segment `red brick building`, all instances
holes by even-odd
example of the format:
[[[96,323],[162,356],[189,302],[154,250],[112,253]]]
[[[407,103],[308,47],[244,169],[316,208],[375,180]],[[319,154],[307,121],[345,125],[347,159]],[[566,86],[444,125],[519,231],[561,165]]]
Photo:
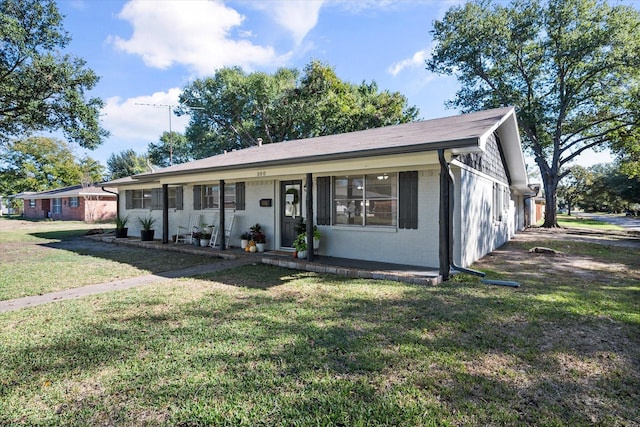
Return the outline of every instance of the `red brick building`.
[[[72,220],[88,222],[106,221],[115,219],[117,207],[117,190],[113,189],[113,193],[108,192],[99,187],[78,185],[54,190],[32,193],[22,193],[20,197],[24,202],[24,217],[30,219],[37,219],[50,218],[56,220]]]

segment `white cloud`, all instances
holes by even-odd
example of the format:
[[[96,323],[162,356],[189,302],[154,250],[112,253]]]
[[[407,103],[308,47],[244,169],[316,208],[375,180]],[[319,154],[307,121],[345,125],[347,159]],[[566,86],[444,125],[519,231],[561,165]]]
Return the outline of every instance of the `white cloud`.
[[[124,100],[119,97],[113,97],[106,100],[106,104],[102,111],[103,126],[111,132],[111,137],[115,139],[142,143],[145,150],[148,143],[158,141],[163,132],[168,131],[170,126],[172,131],[183,132],[189,120],[188,116],[178,117],[169,111],[174,110],[168,106],[178,106],[178,98],[182,90],[178,88],[173,88],[165,92],[156,92],[149,96],[141,96]]]
[[[425,49],[414,53],[412,57],[400,61],[393,64],[389,67],[388,72],[395,77],[396,76],[405,69],[409,68],[424,67],[426,60],[429,56],[431,49]]]
[[[317,24],[320,10],[325,1],[323,0],[294,0],[289,1],[285,1],[263,2],[255,3],[254,6],[271,16],[275,23],[289,32],[295,41],[296,45],[300,45],[305,37]]]
[[[233,30],[248,35],[248,30],[240,28],[245,18],[236,11],[217,1],[130,1],[123,8],[118,17],[131,22],[134,32],[128,40],[117,36],[111,36],[110,41],[115,47],[128,53],[140,55],[148,66],[165,69],[175,64],[185,65],[199,75],[208,74],[219,68],[229,65],[237,65],[249,68],[258,65],[269,65],[281,62],[273,47],[255,45],[245,39],[233,39]]]

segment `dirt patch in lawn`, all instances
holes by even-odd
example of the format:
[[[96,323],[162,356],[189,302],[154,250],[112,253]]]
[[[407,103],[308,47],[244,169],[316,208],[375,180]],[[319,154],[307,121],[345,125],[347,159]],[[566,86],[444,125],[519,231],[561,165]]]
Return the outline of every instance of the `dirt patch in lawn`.
[[[640,239],[636,234],[623,232],[602,232],[568,228],[545,229],[541,228],[531,228],[515,235],[513,239],[495,251],[489,254],[477,262],[474,267],[482,270],[499,271],[510,274],[515,280],[553,280],[558,278],[571,279],[577,282],[584,281],[595,281],[607,283],[620,279],[640,279],[640,259],[637,255],[637,250],[640,250]],[[540,253],[531,251],[539,247],[552,249],[555,253]]]

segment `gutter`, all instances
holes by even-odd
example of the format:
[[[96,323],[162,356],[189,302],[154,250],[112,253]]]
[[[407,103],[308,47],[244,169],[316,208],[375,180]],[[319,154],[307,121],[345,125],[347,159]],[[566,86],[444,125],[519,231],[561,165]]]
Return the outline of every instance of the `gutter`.
[[[104,186],[99,187],[105,192],[108,193],[116,195],[116,214],[118,218],[120,215],[120,202],[119,204],[120,198],[120,193],[107,190],[106,190]]]
[[[449,280],[451,269],[476,276],[484,277],[485,273],[455,265],[453,258],[453,222],[454,200],[453,191],[455,187],[452,173],[449,165],[446,161],[444,154],[444,149],[438,149],[438,156],[440,164],[440,198],[439,221],[439,243],[440,273],[443,281]]]

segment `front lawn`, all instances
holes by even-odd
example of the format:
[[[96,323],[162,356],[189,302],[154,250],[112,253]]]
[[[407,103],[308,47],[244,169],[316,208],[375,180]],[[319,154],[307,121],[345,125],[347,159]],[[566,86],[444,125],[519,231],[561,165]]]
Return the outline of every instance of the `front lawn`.
[[[640,249],[635,246],[606,245],[603,257],[594,244],[560,239],[549,241],[543,235],[540,240],[514,241],[476,265],[496,277],[519,281],[523,286],[517,289],[486,285],[466,275],[436,287],[318,275],[253,264],[192,279],[184,279],[0,314],[0,425],[155,426],[439,426],[478,425],[635,426],[640,418]],[[528,248],[543,243],[563,252],[555,256],[528,254]]]
[[[210,257],[163,252],[104,243],[88,242],[84,235],[88,230],[103,227],[110,229],[109,225],[99,225],[68,221],[27,221],[16,219],[0,218],[0,300],[5,300],[40,294],[143,275],[172,270],[216,261]]]

